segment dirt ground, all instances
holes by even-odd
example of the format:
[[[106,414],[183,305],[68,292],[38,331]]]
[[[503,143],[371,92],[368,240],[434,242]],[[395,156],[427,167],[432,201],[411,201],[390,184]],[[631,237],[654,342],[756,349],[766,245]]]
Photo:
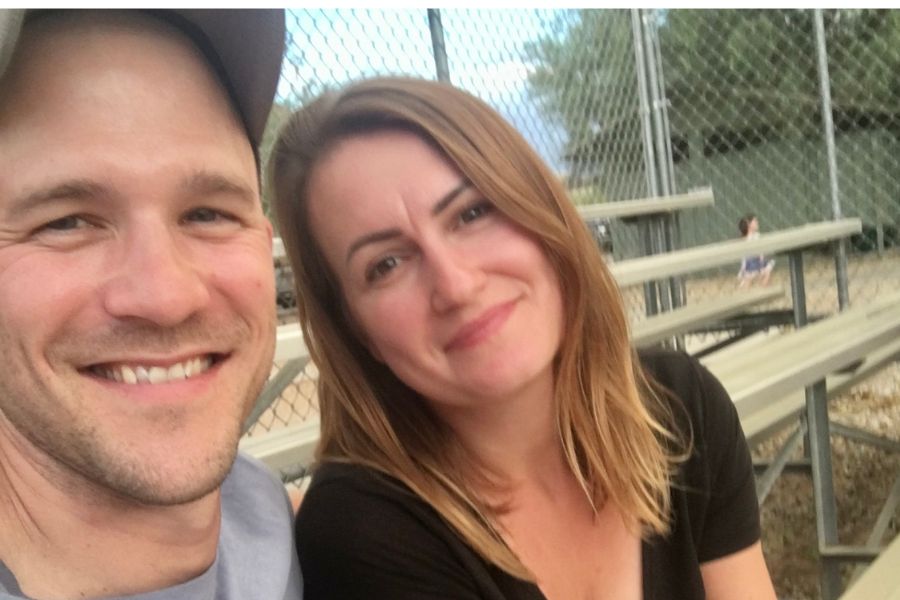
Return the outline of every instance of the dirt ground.
[[[818,568],[816,558],[816,534],[812,490],[809,475],[802,473],[785,473],[778,480],[761,508],[763,532],[763,549],[780,599],[818,599]],[[860,545],[865,543],[896,477],[900,476],[900,452],[892,452],[832,434],[832,460],[838,520],[839,542]],[[834,422],[859,428],[900,442],[900,367],[894,365],[860,385],[844,396],[831,402],[829,414]],[[772,457],[789,431],[753,449],[755,458]],[[900,509],[896,509],[883,543],[900,533]],[[845,585],[851,575],[852,569],[844,569]]]

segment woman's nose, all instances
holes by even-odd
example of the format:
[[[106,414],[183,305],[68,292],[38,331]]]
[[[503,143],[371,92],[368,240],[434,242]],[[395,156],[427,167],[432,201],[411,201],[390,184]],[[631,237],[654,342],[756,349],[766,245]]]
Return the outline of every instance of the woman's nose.
[[[478,293],[484,285],[486,278],[485,274],[479,263],[478,257],[448,248],[441,248],[431,253],[428,257],[429,264],[432,275],[431,305],[435,311],[441,313],[450,311],[471,301]]]

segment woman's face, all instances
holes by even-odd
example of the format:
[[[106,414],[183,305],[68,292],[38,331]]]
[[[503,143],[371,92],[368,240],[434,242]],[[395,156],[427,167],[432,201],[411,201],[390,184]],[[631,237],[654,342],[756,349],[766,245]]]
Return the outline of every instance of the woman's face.
[[[562,295],[556,273],[536,240],[502,214],[441,155],[415,135],[403,132],[378,132],[343,141],[314,168],[308,190],[308,208],[313,233],[341,287],[348,308],[372,354],[387,365],[401,380],[437,405],[476,406],[486,401],[515,397],[531,390],[552,390],[553,361],[560,344],[564,323]]]

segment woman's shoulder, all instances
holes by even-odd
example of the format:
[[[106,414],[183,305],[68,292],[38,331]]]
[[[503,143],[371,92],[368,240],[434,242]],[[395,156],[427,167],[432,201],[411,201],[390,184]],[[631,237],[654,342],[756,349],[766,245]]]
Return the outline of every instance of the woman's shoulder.
[[[298,526],[311,520],[337,513],[347,514],[349,519],[360,514],[371,516],[375,513],[398,513],[413,510],[422,511],[426,506],[411,490],[399,481],[384,474],[373,468],[357,464],[333,462],[327,462],[317,466],[309,487],[305,494],[298,515]],[[365,523],[376,526],[381,519],[366,519]]]
[[[647,348],[638,350],[638,356],[642,367],[657,379],[677,379],[685,374],[685,370],[692,369],[697,360],[685,352],[660,348]]]
[[[639,350],[638,355],[642,369],[647,376],[655,382],[673,393],[683,401],[689,400],[692,395],[696,394],[705,383],[704,379],[714,378],[697,359],[686,352],[657,348]]]
[[[313,553],[320,557],[329,553],[342,560],[353,559],[369,560],[373,557],[392,556],[395,560],[404,555],[408,566],[423,556],[447,555],[448,545],[459,545],[459,540],[440,517],[436,510],[400,481],[372,468],[355,464],[325,463],[318,468],[300,506],[295,525],[298,547],[301,551],[305,548],[308,556]],[[403,552],[397,549],[397,543],[403,547]]]
[[[657,384],[663,387],[667,392],[664,396],[676,418],[687,416],[694,433],[703,435],[707,432],[722,432],[725,425],[728,435],[734,435],[735,429],[740,427],[735,406],[723,385],[698,359],[682,351],[658,349],[639,350],[640,362],[645,374]]]
[[[691,437],[691,452],[687,461],[681,464],[673,491],[674,512],[677,522],[669,548],[683,555],[690,548],[700,563],[719,558],[745,548],[760,538],[759,516],[751,458],[735,405],[718,379],[695,358],[683,352],[652,350],[640,354],[644,371],[669,392],[666,396],[673,408],[672,413],[681,424],[688,418]]]
[[[491,569],[456,536],[435,510],[399,481],[371,468],[349,464],[327,463],[319,466],[297,514],[296,537],[307,597],[353,599],[389,597],[402,600],[424,597],[443,597],[466,598],[489,597],[477,592],[478,588],[495,586]]]

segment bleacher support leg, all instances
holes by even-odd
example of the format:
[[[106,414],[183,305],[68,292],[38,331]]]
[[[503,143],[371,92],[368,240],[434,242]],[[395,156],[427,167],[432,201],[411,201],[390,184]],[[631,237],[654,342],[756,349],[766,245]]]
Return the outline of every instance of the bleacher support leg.
[[[659,313],[659,296],[657,283],[653,281],[648,281],[643,284],[645,305],[645,316],[651,316]],[[644,255],[649,256],[656,253],[654,246],[651,224],[648,219],[641,219],[639,223],[639,234],[643,245]]]
[[[801,251],[795,251],[788,254],[792,296],[792,302],[794,317],[794,326],[799,329],[808,323],[803,266],[803,257]]]
[[[795,449],[801,444],[806,433],[806,429],[805,422],[801,422],[800,426],[791,435],[776,455],[772,462],[763,474],[758,477],[756,486],[758,502],[762,504],[765,500],[775,482],[785,469]]]
[[[806,388],[806,409],[810,452],[820,566],[820,583],[821,597],[825,600],[836,600],[841,593],[840,562],[837,558],[826,555],[825,549],[838,544],[837,519],[837,509],[834,495],[833,476],[829,438],[829,423],[827,409],[827,395],[824,380]]]

